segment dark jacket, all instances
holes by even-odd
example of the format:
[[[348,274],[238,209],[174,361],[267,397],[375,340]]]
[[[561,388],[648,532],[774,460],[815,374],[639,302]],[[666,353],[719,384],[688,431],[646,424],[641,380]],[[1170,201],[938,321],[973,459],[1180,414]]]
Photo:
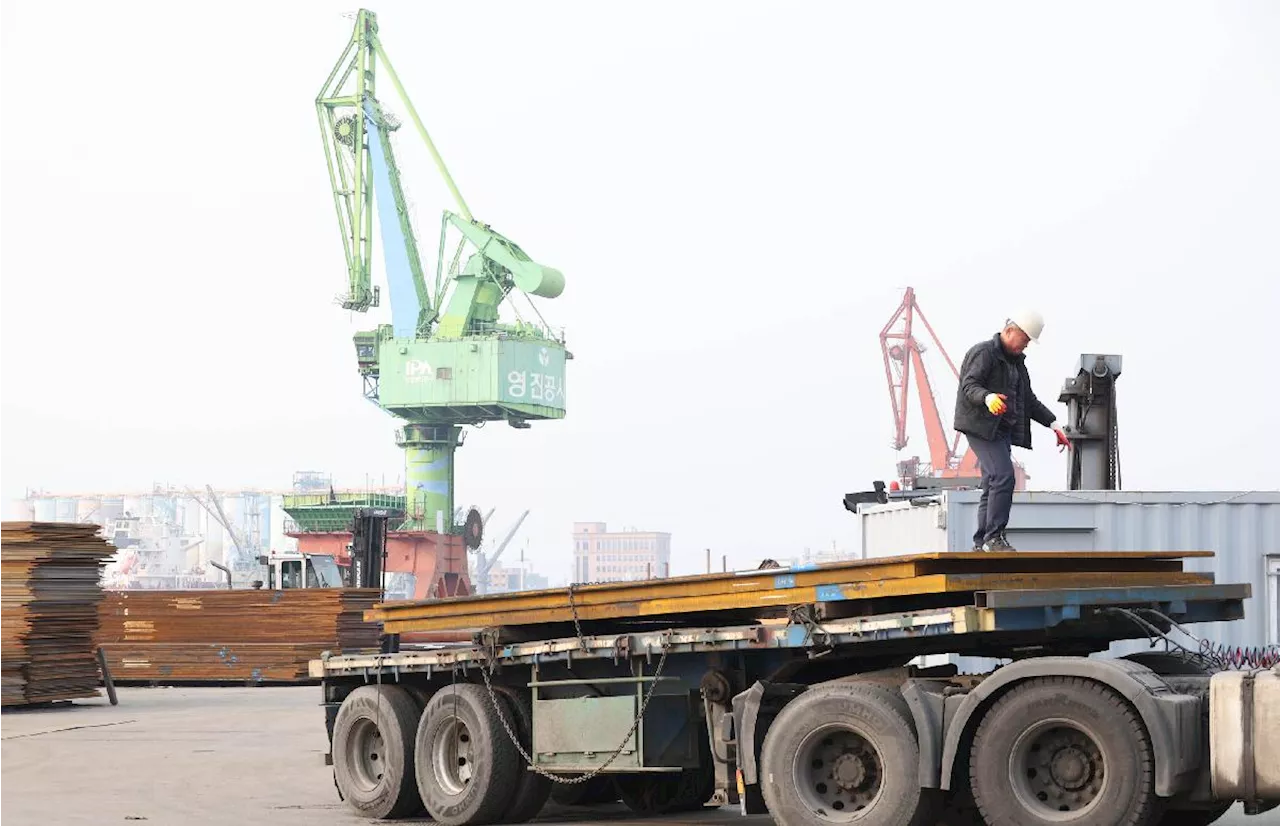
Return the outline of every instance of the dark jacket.
[[[974,346],[965,354],[960,370],[960,380],[956,403],[954,427],[959,432],[989,440],[995,437],[1002,418],[1008,420],[1014,445],[1030,449],[1031,442],[1029,421],[1033,420],[1047,427],[1054,423],[1057,416],[1036,398],[1032,389],[1024,356],[1006,353],[998,334]],[[985,397],[991,393],[1008,395],[1008,408],[1003,416],[992,415],[985,404]]]

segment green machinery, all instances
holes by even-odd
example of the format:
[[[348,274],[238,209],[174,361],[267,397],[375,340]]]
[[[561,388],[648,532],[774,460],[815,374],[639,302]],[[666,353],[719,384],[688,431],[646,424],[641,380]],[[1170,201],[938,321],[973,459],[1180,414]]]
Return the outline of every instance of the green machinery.
[[[464,426],[502,420],[523,429],[533,420],[558,419],[565,415],[565,361],[573,356],[566,350],[564,336],[548,328],[531,297],[555,298],[565,287],[561,272],[536,263],[515,243],[474,218],[386,55],[374,12],[360,10],[351,38],[316,101],[349,278],[343,308],[362,312],[380,303],[380,289],[372,284],[374,208],[376,204],[393,323],[355,335],[357,362],[367,398],[405,422],[396,439],[406,452],[406,529],[456,533],[453,497],[454,453],[465,437]],[[443,213],[434,282],[428,284],[394,154],[392,136],[402,125],[375,97],[376,71],[380,65],[452,194],[458,210]],[[514,299],[526,298],[532,315],[522,315]],[[499,320],[500,308],[515,319]]]

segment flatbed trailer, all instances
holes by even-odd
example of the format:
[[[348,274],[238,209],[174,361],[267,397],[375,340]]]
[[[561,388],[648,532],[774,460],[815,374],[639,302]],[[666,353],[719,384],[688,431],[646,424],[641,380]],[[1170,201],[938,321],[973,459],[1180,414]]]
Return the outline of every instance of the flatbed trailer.
[[[1250,586],[1215,583],[1212,574],[1183,572],[1180,559],[1201,553],[937,554],[829,565],[416,603],[386,603],[368,613],[387,630],[383,651],[329,656],[311,663],[311,676],[322,681],[335,784],[344,800],[370,818],[428,814],[442,824],[514,823],[534,817],[558,783],[651,815],[698,809],[709,801],[775,817],[780,824],[1077,824],[1208,824],[1241,799],[1252,813],[1280,804],[1280,671],[1226,671],[1194,652],[1160,649],[1120,659],[1091,657],[1119,639],[1159,639],[1181,625],[1240,619]],[[946,653],[997,658],[1008,663],[982,676],[909,665],[921,655]],[[397,632],[474,628],[473,644],[398,650]]]

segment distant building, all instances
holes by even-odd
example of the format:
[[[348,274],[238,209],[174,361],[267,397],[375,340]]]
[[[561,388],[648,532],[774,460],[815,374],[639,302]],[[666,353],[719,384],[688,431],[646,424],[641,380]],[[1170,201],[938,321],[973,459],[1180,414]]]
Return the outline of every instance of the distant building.
[[[605,522],[583,522],[574,524],[574,572],[571,580],[578,582],[626,581],[668,577],[670,572],[670,533],[629,530],[609,533]]]
[[[545,589],[549,587],[547,576],[532,571],[527,568],[513,567],[495,567],[489,572],[488,594]]]

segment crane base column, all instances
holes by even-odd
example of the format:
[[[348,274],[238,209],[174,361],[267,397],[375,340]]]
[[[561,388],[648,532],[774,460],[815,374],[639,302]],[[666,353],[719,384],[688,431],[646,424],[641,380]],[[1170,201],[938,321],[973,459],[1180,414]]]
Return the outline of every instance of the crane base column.
[[[397,434],[397,444],[405,449],[407,521],[402,525],[402,530],[432,530],[442,534],[450,533],[454,530],[453,469],[454,453],[462,441],[462,427],[455,425],[406,424],[402,431]]]

